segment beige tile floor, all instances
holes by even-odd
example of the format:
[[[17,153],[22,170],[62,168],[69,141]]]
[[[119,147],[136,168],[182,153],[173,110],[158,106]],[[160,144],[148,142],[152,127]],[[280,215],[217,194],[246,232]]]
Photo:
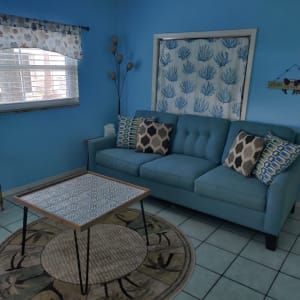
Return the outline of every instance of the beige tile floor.
[[[194,300],[198,299],[217,300],[254,300],[258,299],[300,300],[300,207],[296,207],[296,212],[290,216],[280,236],[278,249],[274,252],[265,249],[263,235],[255,231],[214,218],[152,198],[145,200],[145,208],[147,212],[160,216],[180,228],[189,238],[195,250],[196,260],[194,271],[181,293],[176,296],[175,300]],[[5,200],[5,211],[0,213],[0,242],[22,227],[22,208],[12,204],[9,200]],[[29,222],[39,219],[37,215],[30,212],[28,218]]]

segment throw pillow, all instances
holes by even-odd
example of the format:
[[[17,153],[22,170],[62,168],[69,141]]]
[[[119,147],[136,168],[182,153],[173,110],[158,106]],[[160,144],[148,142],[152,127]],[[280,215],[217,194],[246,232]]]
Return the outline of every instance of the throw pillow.
[[[271,184],[275,176],[279,174],[285,170],[290,167],[300,154],[300,145],[296,145],[280,138],[269,133],[266,138],[267,142],[265,149],[262,154],[260,158],[254,171],[254,175],[261,181],[267,185]]]
[[[237,136],[230,150],[229,154],[224,163],[225,166],[229,167],[245,176],[250,176],[264,148],[265,141],[264,138],[255,136],[247,133],[242,130]]]
[[[141,122],[138,130],[137,143],[136,147],[136,151],[140,152],[153,153],[164,155],[169,151],[170,141],[170,135],[172,130],[172,126],[167,124],[154,122],[154,121],[145,120]]]
[[[117,147],[122,148],[134,149],[136,148],[137,138],[137,133],[140,123],[145,119],[140,117],[134,118],[136,117],[132,118],[123,116],[119,116],[119,124],[117,138]]]

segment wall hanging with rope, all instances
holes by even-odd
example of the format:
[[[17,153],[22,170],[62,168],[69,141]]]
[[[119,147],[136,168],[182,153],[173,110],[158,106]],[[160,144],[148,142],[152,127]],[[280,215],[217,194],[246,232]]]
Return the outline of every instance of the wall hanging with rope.
[[[277,76],[275,80],[271,81],[268,82],[268,88],[273,89],[280,89],[285,93],[283,94],[288,94],[288,90],[289,92],[290,90],[293,95],[299,95],[300,93],[300,75],[296,78],[289,77],[288,75],[290,72],[295,70],[300,71],[300,65],[296,64],[294,64],[288,68],[278,76]]]

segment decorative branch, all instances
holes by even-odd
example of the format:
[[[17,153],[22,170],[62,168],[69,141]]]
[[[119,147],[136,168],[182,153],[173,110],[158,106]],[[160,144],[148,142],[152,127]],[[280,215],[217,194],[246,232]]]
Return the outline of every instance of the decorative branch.
[[[126,65],[125,69],[121,67],[124,62],[124,55],[118,51],[119,42],[118,41],[118,37],[114,36],[111,41],[111,46],[110,51],[114,58],[114,60],[115,70],[109,73],[109,76],[112,81],[114,81],[116,90],[117,91],[118,111],[118,115],[120,115],[121,109],[121,100],[124,88],[125,82],[127,77],[127,73],[133,69],[134,69],[134,65],[133,63],[129,61]]]

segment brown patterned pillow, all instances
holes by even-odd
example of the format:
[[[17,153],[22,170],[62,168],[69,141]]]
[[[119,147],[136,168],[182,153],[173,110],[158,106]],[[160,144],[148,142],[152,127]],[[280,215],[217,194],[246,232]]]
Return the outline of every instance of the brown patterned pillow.
[[[167,124],[154,122],[155,121],[144,120],[139,126],[137,138],[136,150],[137,152],[154,153],[165,155],[169,151],[170,141],[170,135],[172,130],[172,126]]]
[[[248,134],[242,130],[237,136],[224,163],[224,165],[231,168],[245,176],[251,176],[253,170],[264,148],[265,142],[264,138]]]

